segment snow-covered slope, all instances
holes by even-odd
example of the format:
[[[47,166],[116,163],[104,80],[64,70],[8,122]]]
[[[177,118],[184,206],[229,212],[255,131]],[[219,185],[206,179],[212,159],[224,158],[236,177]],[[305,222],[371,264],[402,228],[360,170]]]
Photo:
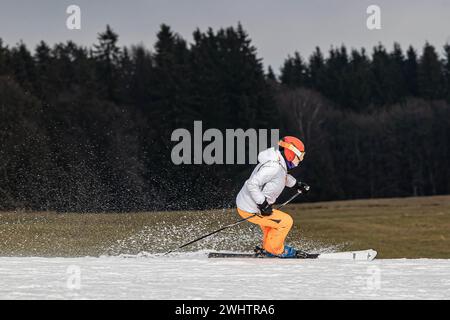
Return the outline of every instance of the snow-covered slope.
[[[35,257],[23,258],[0,258],[0,299],[259,299],[443,299],[450,299],[450,260],[434,260],[430,259],[410,260],[375,260],[371,262],[328,260],[235,259],[207,259],[204,251],[165,257],[150,255],[91,258],[39,258]]]

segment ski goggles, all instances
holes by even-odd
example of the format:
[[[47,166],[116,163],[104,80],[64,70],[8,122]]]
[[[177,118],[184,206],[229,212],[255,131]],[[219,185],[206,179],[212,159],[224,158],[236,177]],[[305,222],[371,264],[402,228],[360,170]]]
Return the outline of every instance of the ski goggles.
[[[291,151],[300,159],[305,155],[305,152],[303,152],[296,148],[293,144],[285,142],[286,141],[279,141],[279,146],[280,146]]]

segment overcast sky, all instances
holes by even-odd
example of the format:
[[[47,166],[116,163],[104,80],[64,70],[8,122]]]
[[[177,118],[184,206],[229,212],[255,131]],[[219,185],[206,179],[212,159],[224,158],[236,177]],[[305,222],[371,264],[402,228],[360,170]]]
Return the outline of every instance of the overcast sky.
[[[97,33],[103,31],[108,23],[119,34],[121,46],[140,43],[152,49],[160,23],[167,23],[177,32],[190,42],[193,30],[198,27],[203,31],[208,27],[218,28],[236,25],[240,21],[248,32],[265,65],[272,65],[276,72],[287,55],[297,50],[306,58],[318,46],[327,51],[332,45],[345,44],[349,47],[365,47],[370,49],[380,41],[390,49],[395,40],[405,48],[410,44],[420,49],[426,41],[437,46],[440,52],[444,43],[450,42],[450,0],[377,0],[373,1],[361,0],[183,0],[132,0],[126,1],[110,0],[0,0],[0,38],[9,45],[13,45],[22,40],[33,49],[39,40],[44,40],[50,44],[71,39],[80,44],[91,45],[96,41]],[[66,25],[66,8],[73,3],[81,8],[81,30],[67,30]],[[366,10],[370,4],[377,4],[381,9],[381,30],[368,30],[366,26],[367,15]]]

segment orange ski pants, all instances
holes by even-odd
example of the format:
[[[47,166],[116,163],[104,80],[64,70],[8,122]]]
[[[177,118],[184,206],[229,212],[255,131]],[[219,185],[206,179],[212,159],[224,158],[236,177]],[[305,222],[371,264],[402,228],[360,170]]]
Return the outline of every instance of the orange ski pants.
[[[293,220],[290,215],[281,211],[274,209],[272,214],[269,216],[256,216],[247,220],[250,222],[258,225],[261,227],[263,234],[263,241],[262,245],[264,249],[268,252],[276,255],[284,253],[284,242],[293,224]],[[250,213],[237,208],[239,215],[244,218],[254,215],[253,213]]]

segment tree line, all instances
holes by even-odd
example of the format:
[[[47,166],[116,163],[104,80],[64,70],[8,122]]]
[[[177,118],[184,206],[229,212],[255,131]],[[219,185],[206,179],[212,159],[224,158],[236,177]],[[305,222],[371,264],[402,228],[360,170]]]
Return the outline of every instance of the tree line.
[[[450,101],[450,44],[444,45],[441,54],[430,43],[425,43],[420,56],[414,48],[410,45],[405,54],[398,43],[394,43],[391,53],[381,44],[375,45],[370,56],[363,47],[361,50],[353,49],[349,52],[345,46],[330,49],[326,58],[318,46],[306,61],[298,52],[287,58],[282,67],[280,79],[281,83],[289,87],[303,87],[316,90],[343,109],[358,112],[366,112],[399,103],[404,104],[408,98],[414,97],[429,100],[443,100]],[[275,79],[272,71],[270,71],[271,77]]]
[[[191,129],[195,120],[202,120],[204,128],[280,129],[282,134],[297,135],[305,141],[307,149],[305,163],[293,174],[313,185],[308,201],[437,194],[449,193],[450,80],[449,46],[444,46],[444,58],[440,58],[435,48],[426,43],[420,56],[411,46],[405,56],[397,43],[390,53],[379,43],[370,57],[362,50],[353,50],[348,55],[345,46],[330,50],[326,58],[318,48],[306,62],[298,52],[285,60],[278,77],[271,68],[266,71],[249,36],[241,25],[217,30],[195,30],[190,45],[168,26],[162,24],[152,51],[141,45],[120,48],[117,35],[109,26],[98,35],[97,43],[90,47],[80,46],[71,41],[50,46],[42,40],[32,53],[23,42],[9,48],[0,39],[0,210],[20,209],[70,211],[114,211],[194,209],[232,207],[237,192],[252,168],[244,165],[174,165],[171,161],[171,133],[178,128]]]

